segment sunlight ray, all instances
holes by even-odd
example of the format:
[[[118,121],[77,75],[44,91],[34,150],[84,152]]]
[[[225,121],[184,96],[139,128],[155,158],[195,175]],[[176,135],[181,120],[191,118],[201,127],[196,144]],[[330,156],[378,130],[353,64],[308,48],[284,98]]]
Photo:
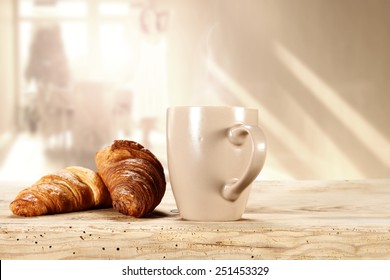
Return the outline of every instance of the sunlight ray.
[[[303,144],[301,140],[297,136],[290,128],[280,121],[262,104],[256,98],[222,69],[213,60],[209,59],[207,60],[208,70],[224,87],[228,88],[230,92],[234,94],[237,99],[239,99],[242,104],[247,107],[253,107],[259,109],[260,124],[264,124],[268,129],[272,129],[273,133],[277,135],[281,135],[283,138],[283,142],[299,161],[303,162],[307,161],[304,155],[310,155],[311,153],[307,146]],[[314,176],[317,174],[311,174]]]
[[[337,94],[337,92],[324,81],[314,73],[311,69],[301,62],[298,58],[282,45],[278,42],[274,42],[275,53],[280,60],[290,71],[310,92],[315,97],[324,104],[329,111],[337,117],[339,121],[363,143],[367,150],[368,150],[385,166],[390,168],[390,141],[385,137],[361,115]]]

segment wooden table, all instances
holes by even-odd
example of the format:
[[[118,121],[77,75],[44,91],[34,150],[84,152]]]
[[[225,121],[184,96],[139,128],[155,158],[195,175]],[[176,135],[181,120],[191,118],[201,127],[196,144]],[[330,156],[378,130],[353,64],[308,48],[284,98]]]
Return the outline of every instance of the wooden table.
[[[7,206],[23,185],[14,183],[1,183],[0,212],[0,259],[390,259],[390,179],[359,181],[274,181],[254,182],[246,212],[241,221],[212,223],[184,221],[178,216],[172,193],[169,187],[163,200],[152,217],[141,219],[127,217],[110,209],[28,218],[13,216]]]

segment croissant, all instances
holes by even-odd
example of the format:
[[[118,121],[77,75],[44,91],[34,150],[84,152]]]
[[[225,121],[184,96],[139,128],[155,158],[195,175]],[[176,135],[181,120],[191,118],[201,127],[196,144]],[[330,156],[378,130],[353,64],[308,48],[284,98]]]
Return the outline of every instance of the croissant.
[[[116,140],[113,144],[100,150],[96,153],[95,160],[99,174],[110,192],[114,209],[126,215],[137,217],[142,217],[153,211],[161,201],[166,189],[166,184],[163,167],[157,158],[140,144],[132,141],[124,140]]]
[[[112,203],[108,190],[97,173],[87,168],[76,166],[71,166],[45,176],[31,186],[21,191],[11,203],[10,208],[13,213],[20,216],[35,216],[49,214],[63,213],[84,210],[94,208],[100,208],[111,207]]]

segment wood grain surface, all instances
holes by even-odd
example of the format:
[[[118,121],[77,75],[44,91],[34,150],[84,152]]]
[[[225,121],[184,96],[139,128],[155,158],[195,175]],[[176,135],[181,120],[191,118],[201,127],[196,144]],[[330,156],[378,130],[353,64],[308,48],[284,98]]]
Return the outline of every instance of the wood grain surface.
[[[86,211],[82,212],[27,218],[13,216],[8,207],[12,199],[25,184],[4,182],[0,183],[0,259],[390,259],[390,178],[381,180],[349,181],[275,181],[255,182],[252,188],[246,211],[241,220],[233,222],[195,222],[180,220],[170,188],[155,212],[149,218],[137,219],[125,216],[112,209]]]

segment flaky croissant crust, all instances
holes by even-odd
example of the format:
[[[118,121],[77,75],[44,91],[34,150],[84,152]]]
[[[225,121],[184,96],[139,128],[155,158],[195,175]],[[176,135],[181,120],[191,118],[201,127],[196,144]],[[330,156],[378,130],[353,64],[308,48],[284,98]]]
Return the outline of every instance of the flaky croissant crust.
[[[99,173],[110,192],[113,203],[113,207],[123,214],[138,217],[142,217],[154,210],[157,205],[161,202],[166,189],[166,182],[163,167],[157,158],[148,150],[138,143],[133,141],[121,140],[116,140],[112,145],[104,148],[97,152],[95,160]]]
[[[97,173],[89,169],[78,166],[71,166],[47,175],[43,177],[31,186],[22,190],[10,204],[10,209],[14,214],[22,216],[35,216],[47,214],[51,214],[64,213],[89,209],[94,208],[101,208],[110,207],[112,204],[109,193],[103,182]]]

